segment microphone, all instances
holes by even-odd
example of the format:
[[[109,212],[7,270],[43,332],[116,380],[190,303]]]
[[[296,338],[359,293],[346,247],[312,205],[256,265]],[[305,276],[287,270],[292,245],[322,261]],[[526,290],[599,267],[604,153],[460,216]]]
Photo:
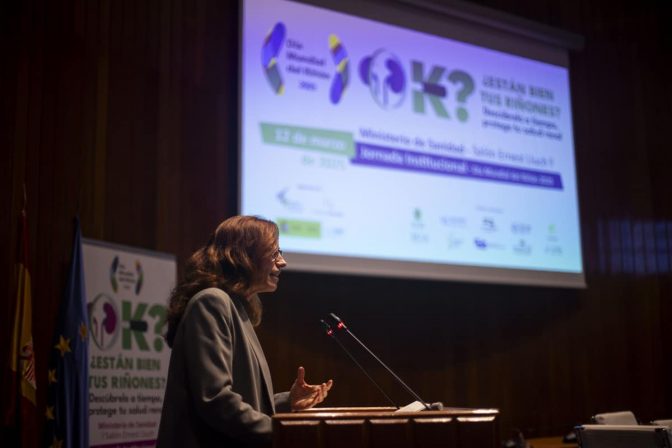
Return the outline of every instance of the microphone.
[[[338,339],[335,335],[334,331],[330,325],[322,319],[319,321],[324,325],[326,334],[332,338],[343,350],[348,356],[362,371],[365,375],[385,397],[395,408],[399,409],[399,406],[387,395],[376,381],[371,377],[367,371],[355,358],[351,353]]]
[[[390,373],[397,382],[417,401],[424,405],[425,410],[442,409],[442,403],[434,403],[430,406],[397,375],[379,358],[360,340],[353,334],[339,317],[333,313],[330,313],[331,318],[336,322],[336,329],[340,331],[344,331],[351,337],[367,352],[389,373]]]

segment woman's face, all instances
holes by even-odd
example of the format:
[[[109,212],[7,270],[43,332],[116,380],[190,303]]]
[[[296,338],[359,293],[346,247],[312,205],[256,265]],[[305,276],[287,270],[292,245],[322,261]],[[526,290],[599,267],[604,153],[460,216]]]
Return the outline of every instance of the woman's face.
[[[282,255],[282,252],[279,248],[277,242],[273,246],[275,249],[272,255],[262,260],[258,269],[258,274],[257,281],[252,285],[251,290],[252,294],[270,292],[274,292],[277,288],[279,281],[281,270],[288,265]]]

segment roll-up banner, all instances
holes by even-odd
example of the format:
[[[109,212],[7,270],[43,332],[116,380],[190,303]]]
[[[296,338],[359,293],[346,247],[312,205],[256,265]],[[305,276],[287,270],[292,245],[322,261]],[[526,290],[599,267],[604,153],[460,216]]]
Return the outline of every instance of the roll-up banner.
[[[176,256],[86,239],[83,242],[83,252],[90,332],[89,369],[89,423],[91,447],[121,447],[154,446],[156,442],[170,355],[170,350],[162,336],[165,330],[167,311],[167,300],[176,280]]]

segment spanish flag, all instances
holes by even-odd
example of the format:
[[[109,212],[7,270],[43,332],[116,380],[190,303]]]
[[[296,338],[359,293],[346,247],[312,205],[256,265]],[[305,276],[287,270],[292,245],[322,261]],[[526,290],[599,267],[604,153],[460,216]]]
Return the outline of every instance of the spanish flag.
[[[5,425],[17,428],[22,446],[30,446],[34,444],[36,428],[36,378],[32,331],[32,311],[31,282],[28,261],[28,230],[26,214],[24,209],[20,216],[17,269],[16,308],[11,343],[9,364],[10,372],[9,394],[4,415]]]

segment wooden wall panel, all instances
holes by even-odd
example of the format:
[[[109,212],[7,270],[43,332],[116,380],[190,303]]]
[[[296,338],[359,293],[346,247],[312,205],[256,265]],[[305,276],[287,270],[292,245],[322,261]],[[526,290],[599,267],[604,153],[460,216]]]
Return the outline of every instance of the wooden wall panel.
[[[346,317],[354,331],[426,398],[457,406],[488,406],[502,408],[502,435],[515,426],[529,435],[562,434],[597,412],[631,408],[642,420],[672,416],[672,332],[670,326],[672,287],[672,183],[668,182],[672,159],[667,135],[672,119],[671,69],[670,7],[660,2],[576,2],[484,0],[477,3],[585,35],[585,50],[571,54],[576,151],[585,263],[589,288],[578,290],[294,273],[285,273],[279,292],[265,299],[265,320],[259,331],[278,389],[289,386],[300,362],[307,368],[309,379],[335,378],[336,386],[329,398],[330,405],[383,405],[388,404],[322,332],[318,320],[331,311]],[[75,213],[81,214],[84,236],[178,254],[180,263],[205,240],[218,222],[236,210],[237,71],[238,7],[237,2],[166,0],[36,0],[1,4],[2,60],[0,67],[0,287],[0,359],[6,359],[13,305],[11,273],[24,183],[27,189],[35,311],[34,321],[39,388],[44,391],[47,354],[66,275]],[[625,249],[614,244],[625,234],[638,238],[661,227],[661,243],[652,262],[650,246]],[[372,372],[395,400],[404,403],[410,400],[379,367],[371,364]]]

